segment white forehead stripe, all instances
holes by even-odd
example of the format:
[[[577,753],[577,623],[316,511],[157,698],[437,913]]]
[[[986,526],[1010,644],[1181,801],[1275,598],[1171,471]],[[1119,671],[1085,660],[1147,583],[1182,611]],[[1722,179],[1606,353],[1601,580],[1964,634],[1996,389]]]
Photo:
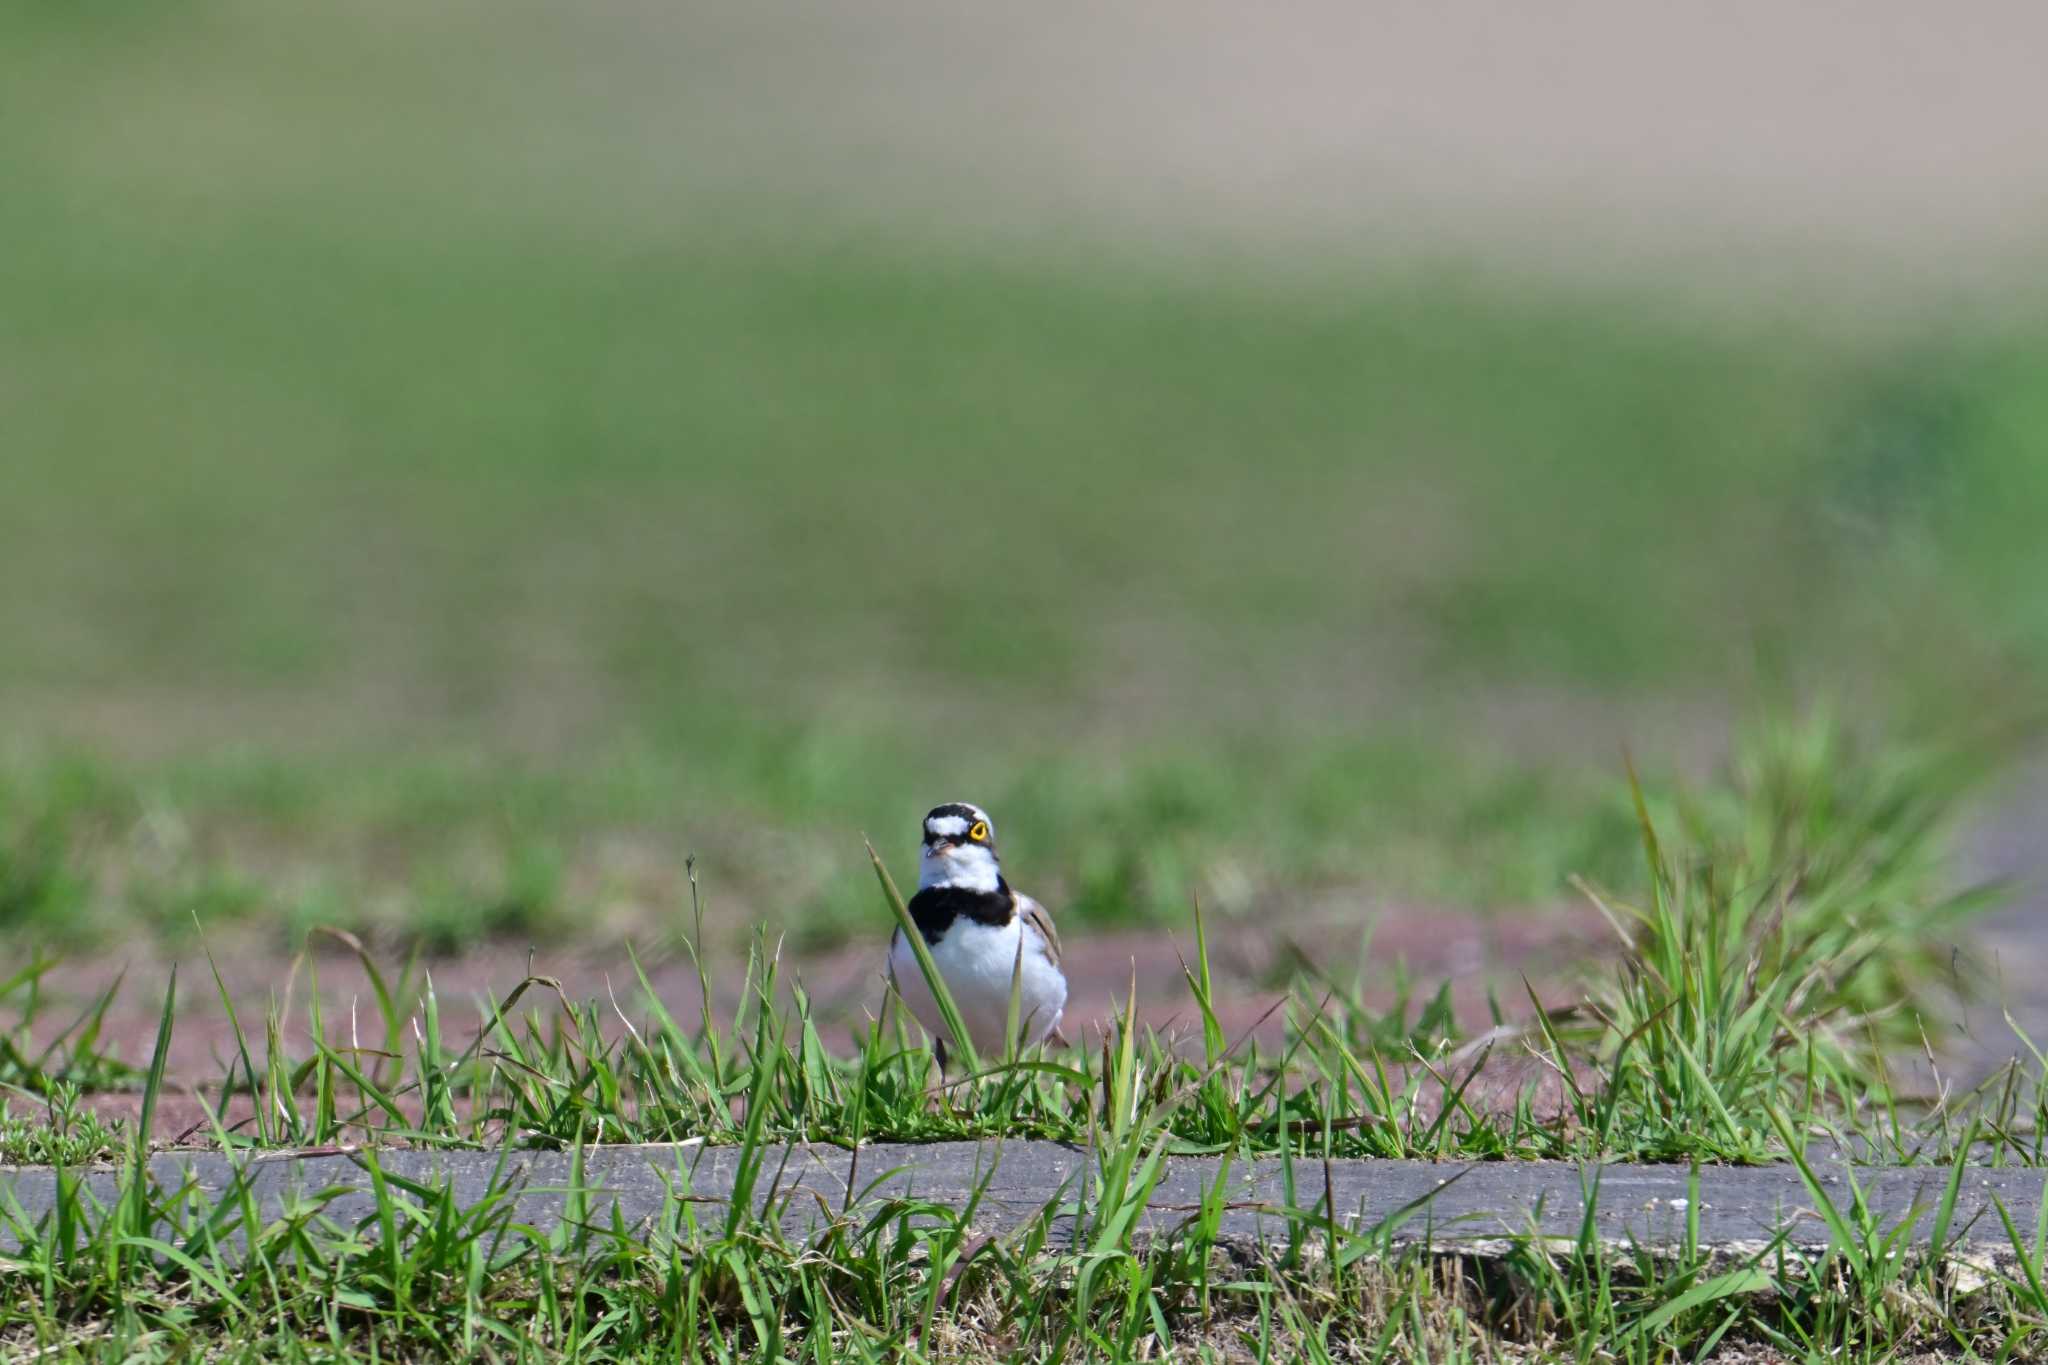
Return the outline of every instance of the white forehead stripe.
[[[930,819],[926,822],[927,830],[935,834],[952,836],[965,834],[970,824],[965,818],[957,816],[941,816]]]

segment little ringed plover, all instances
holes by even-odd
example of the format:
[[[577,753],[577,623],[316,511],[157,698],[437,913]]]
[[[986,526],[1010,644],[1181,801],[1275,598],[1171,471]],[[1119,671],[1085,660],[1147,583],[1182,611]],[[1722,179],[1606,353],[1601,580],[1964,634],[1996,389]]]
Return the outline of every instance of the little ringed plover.
[[[981,808],[963,802],[937,805],[923,819],[919,888],[907,907],[979,1053],[1001,1057],[1014,975],[1018,985],[1020,1049],[1034,1046],[1058,1030],[1067,995],[1057,934],[1050,914],[1036,900],[1013,889],[1002,875],[992,821]],[[939,1065],[945,1066],[945,1027],[904,931],[899,927],[892,937],[888,962],[890,981],[938,1045]]]

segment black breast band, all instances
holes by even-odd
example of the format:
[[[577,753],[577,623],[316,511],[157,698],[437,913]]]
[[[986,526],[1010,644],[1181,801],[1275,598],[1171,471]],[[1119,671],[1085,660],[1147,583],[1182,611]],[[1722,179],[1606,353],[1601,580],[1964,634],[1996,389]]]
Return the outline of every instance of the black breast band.
[[[907,907],[928,945],[936,945],[956,920],[963,917],[991,927],[1001,927],[1010,923],[1015,913],[1015,897],[1006,882],[999,879],[996,891],[983,891],[957,886],[937,886],[920,889],[910,900]]]

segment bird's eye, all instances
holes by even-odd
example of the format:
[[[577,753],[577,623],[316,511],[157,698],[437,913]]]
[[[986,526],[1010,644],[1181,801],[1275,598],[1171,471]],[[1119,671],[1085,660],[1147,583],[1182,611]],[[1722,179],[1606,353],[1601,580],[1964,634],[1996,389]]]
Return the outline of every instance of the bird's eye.
[[[986,822],[978,821],[968,830],[968,835],[971,840],[978,842],[983,842],[987,840],[989,833],[989,828]]]

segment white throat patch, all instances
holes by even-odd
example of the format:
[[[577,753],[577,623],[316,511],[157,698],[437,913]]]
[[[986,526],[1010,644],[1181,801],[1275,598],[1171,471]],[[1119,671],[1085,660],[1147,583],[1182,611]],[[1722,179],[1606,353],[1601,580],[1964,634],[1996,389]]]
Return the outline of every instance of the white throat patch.
[[[988,892],[996,891],[1000,883],[1000,868],[994,853],[984,845],[968,844],[924,851],[920,866],[920,889],[936,887],[955,887],[968,890]]]

